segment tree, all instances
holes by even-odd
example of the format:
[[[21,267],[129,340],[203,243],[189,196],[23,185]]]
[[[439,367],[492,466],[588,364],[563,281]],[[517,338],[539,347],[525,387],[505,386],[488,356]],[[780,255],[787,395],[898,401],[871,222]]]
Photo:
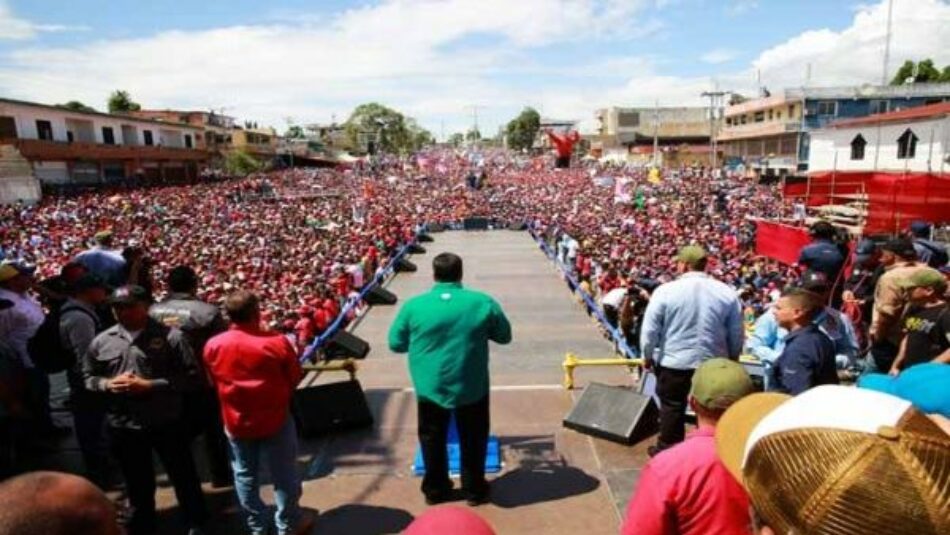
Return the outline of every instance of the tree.
[[[943,73],[935,66],[933,60],[929,58],[916,63],[911,60],[906,60],[897,71],[890,85],[903,85],[907,83],[929,83],[945,81],[950,81],[950,67],[945,67]]]
[[[507,124],[505,131],[507,142],[510,149],[518,151],[531,148],[540,128],[540,115],[536,110],[530,107],[525,107],[519,115]]]
[[[302,127],[298,125],[291,125],[287,130],[284,135],[285,138],[292,139],[302,139],[306,137],[304,131]]]
[[[424,131],[401,113],[386,106],[374,102],[360,105],[355,108],[343,126],[348,144],[352,147],[369,151],[370,147],[378,151],[393,153],[403,153],[415,150],[417,142],[421,140],[420,130]]]
[[[451,145],[455,147],[459,147],[464,143],[465,139],[464,134],[460,133],[454,133],[448,138],[447,142]]]
[[[73,111],[84,112],[98,112],[95,109],[81,102],[75,100],[71,100],[63,104],[57,104],[56,107],[57,107]]]
[[[141,110],[141,105],[131,100],[131,98],[128,92],[123,90],[115,90],[110,96],[107,102],[109,113],[124,113]]]
[[[422,127],[412,118],[407,118],[405,122],[410,134],[410,147],[412,151],[417,151],[427,146],[434,144],[435,142],[434,136],[427,130]]]
[[[482,139],[480,131],[474,128],[467,130],[465,137],[465,141],[478,141]]]
[[[246,176],[263,168],[262,163],[248,153],[242,150],[237,150],[227,154],[225,162],[225,168],[228,174],[235,176]]]

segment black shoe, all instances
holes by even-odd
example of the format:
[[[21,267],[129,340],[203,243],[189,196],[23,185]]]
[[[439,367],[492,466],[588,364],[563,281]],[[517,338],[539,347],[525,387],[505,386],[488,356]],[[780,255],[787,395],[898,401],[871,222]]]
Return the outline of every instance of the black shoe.
[[[476,507],[490,502],[490,494],[487,492],[484,493],[475,495],[471,495],[466,498],[466,502],[468,506]]]
[[[442,492],[425,494],[425,503],[430,506],[439,504],[451,501],[451,494],[448,490],[444,492]]]

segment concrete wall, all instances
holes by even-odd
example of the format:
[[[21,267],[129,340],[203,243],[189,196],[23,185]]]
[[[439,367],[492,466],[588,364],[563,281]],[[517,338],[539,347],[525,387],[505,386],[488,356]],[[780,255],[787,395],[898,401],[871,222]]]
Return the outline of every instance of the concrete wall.
[[[850,128],[835,128],[811,132],[809,162],[809,172],[834,170],[845,171],[871,171],[875,170],[925,172],[950,172],[950,163],[946,162],[950,154],[950,118],[880,125],[880,149],[878,153],[878,125],[863,125]],[[918,138],[915,157],[906,159],[898,159],[898,138],[909,128]],[[851,160],[851,143],[859,133],[866,141],[864,158],[860,160]]]

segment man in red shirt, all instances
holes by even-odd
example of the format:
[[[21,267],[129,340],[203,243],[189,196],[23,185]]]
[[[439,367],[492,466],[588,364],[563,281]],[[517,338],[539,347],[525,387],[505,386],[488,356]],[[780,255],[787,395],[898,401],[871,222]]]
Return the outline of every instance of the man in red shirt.
[[[745,491],[721,462],[716,452],[715,429],[718,420],[728,407],[753,391],[753,384],[741,364],[727,359],[717,358],[707,360],[697,368],[693,377],[689,403],[696,414],[699,428],[688,436],[685,441],[658,454],[644,467],[627,509],[627,514],[621,530],[622,535],[702,535],[714,533],[718,535],[751,535],[751,521],[749,513],[749,500]]]
[[[557,155],[556,164],[556,168],[568,168],[570,165],[570,160],[574,145],[580,140],[580,136],[578,132],[574,131],[569,134],[561,135],[555,134],[553,130],[547,129],[545,131],[556,150]]]
[[[268,533],[267,509],[259,495],[259,468],[262,454],[266,453],[274,488],[276,507],[275,524],[280,535],[309,533],[314,519],[308,514],[301,514],[298,504],[302,489],[296,469],[297,446],[295,425],[289,409],[293,392],[303,375],[296,351],[287,338],[278,333],[261,330],[260,302],[257,296],[247,291],[237,291],[228,296],[225,302],[225,309],[232,324],[230,330],[213,337],[206,345],[203,357],[219,397],[226,434],[230,444],[236,492],[251,532],[256,535]]]

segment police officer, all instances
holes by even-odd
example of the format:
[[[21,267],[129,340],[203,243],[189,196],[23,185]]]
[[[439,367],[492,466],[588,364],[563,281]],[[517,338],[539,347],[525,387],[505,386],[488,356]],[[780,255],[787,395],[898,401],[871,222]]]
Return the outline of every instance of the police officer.
[[[207,341],[214,336],[227,330],[227,325],[219,308],[202,301],[197,297],[198,277],[192,268],[183,265],[173,268],[169,273],[167,281],[170,292],[166,299],[150,307],[150,316],[160,323],[183,331],[199,366],[203,367],[201,358]],[[230,486],[232,478],[227,453],[227,442],[224,435],[220,409],[216,392],[207,380],[207,375],[202,370],[200,374],[202,381],[195,390],[185,393],[185,403],[188,408],[186,415],[190,429],[195,436],[203,433],[205,449],[212,477],[212,486],[217,488]]]
[[[104,331],[93,340],[83,360],[82,370],[84,382],[89,390],[106,394],[107,402],[106,414],[113,453],[118,462],[127,487],[131,515],[127,527],[130,535],[155,532],[155,476],[151,452],[157,453],[172,483],[184,519],[192,534],[199,533],[207,518],[207,511],[186,433],[180,426],[183,407],[183,391],[194,389],[199,380],[197,366],[190,346],[180,330],[166,327],[148,316],[149,304],[146,291],[139,286],[123,286],[114,292],[111,302],[118,324]]]
[[[939,269],[945,267],[948,262],[948,257],[947,248],[943,245],[930,239],[931,225],[926,222],[917,220],[911,223],[909,230],[913,240],[914,248],[920,261],[935,269]]]
[[[813,241],[801,250],[798,263],[813,271],[823,272],[832,286],[832,306],[836,308],[840,306],[843,283],[840,279],[845,262],[847,249],[835,243],[836,229],[832,224],[824,221],[818,221],[811,226],[809,233]]]

